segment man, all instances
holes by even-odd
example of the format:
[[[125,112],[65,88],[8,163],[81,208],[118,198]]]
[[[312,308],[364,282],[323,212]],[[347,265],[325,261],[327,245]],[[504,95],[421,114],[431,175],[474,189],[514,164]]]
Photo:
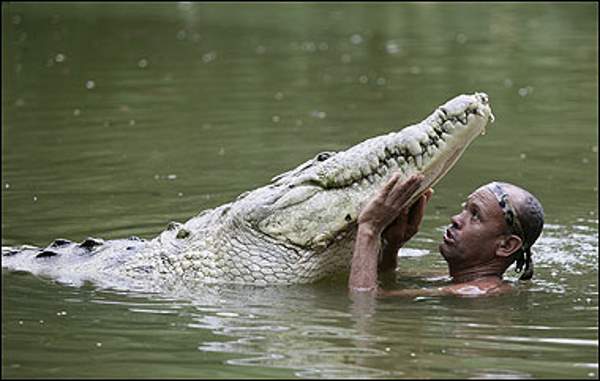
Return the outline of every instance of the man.
[[[379,288],[377,281],[378,265],[380,271],[395,269],[398,249],[415,235],[422,221],[426,204],[434,191],[430,188],[411,206],[403,210],[399,209],[418,188],[423,179],[423,175],[414,175],[403,183],[396,173],[362,210],[358,219],[358,231],[354,249],[349,285],[350,292],[372,292],[381,295],[413,296],[444,295],[476,296],[497,294],[510,290],[511,286],[502,280],[505,270],[516,261],[518,272],[525,266],[521,279],[526,280],[533,276],[533,263],[531,257],[531,247],[542,231],[544,214],[542,207],[538,200],[528,192],[511,184],[494,182],[483,186],[469,196],[460,213],[452,217],[439,248],[441,254],[448,264],[452,285],[433,289],[385,291]],[[379,261],[382,238],[386,243]]]

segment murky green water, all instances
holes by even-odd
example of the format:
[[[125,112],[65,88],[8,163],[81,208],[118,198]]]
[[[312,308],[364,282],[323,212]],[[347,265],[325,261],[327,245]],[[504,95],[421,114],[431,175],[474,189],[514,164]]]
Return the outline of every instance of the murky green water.
[[[340,150],[365,139],[421,120],[438,105],[457,94],[485,90],[490,96],[497,122],[472,145],[455,168],[438,184],[421,232],[403,251],[395,287],[422,287],[435,280],[422,274],[446,269],[435,248],[449,219],[466,195],[480,185],[495,179],[521,184],[539,197],[546,210],[547,226],[536,251],[536,277],[512,295],[478,300],[439,298],[352,300],[346,294],[345,276],[306,286],[206,288],[184,290],[178,295],[145,295],[65,286],[29,275],[2,272],[2,377],[188,377],[201,378],[296,377],[305,378],[358,377],[434,378],[598,378],[598,159],[598,18],[597,4],[299,4],[61,4],[2,4],[2,245],[32,244],[44,246],[59,236],[79,241],[89,236],[111,239],[135,235],[151,239],[172,220],[185,221],[201,210],[225,203],[324,150]]]

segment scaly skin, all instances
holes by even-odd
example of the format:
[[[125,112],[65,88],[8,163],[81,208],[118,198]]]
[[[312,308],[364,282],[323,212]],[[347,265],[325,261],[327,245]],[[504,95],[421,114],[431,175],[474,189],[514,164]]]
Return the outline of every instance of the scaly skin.
[[[356,232],[356,219],[362,206],[397,170],[406,178],[419,171],[426,177],[407,205],[445,175],[472,141],[485,131],[485,125],[493,118],[486,93],[477,93],[472,95],[460,95],[441,106],[422,122],[388,134],[369,139],[344,151],[322,153],[292,170],[274,178],[270,184],[239,196],[235,201],[201,213],[184,224],[173,223],[155,239],[147,241],[136,238],[106,241],[89,239],[80,244],[58,239],[45,249],[26,246],[17,248],[3,247],[2,266],[12,270],[23,270],[73,284],[90,281],[102,287],[133,290],[154,291],[192,283],[236,283],[260,285],[309,283],[339,272],[348,271],[352,255],[352,246]]]

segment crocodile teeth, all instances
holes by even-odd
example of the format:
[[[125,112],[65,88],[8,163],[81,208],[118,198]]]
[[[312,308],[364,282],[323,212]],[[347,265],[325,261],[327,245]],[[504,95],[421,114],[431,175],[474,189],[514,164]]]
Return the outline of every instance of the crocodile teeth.
[[[419,155],[415,157],[416,164],[418,169],[421,169],[423,166],[423,156],[421,155]]]
[[[453,127],[453,126],[452,122],[448,121],[447,121],[443,123],[441,127],[443,132],[449,132]]]
[[[438,143],[438,148],[439,150],[443,150],[445,147],[447,143],[446,143],[445,139],[440,139],[440,141]]]
[[[428,147],[427,152],[430,157],[433,157],[436,151],[437,151],[437,147],[433,144]]]
[[[385,158],[392,156],[393,156],[393,149],[390,149],[392,148],[386,146],[384,149],[385,154]]]
[[[439,109],[442,113],[444,117],[444,119],[447,119],[449,116],[447,110],[444,109],[446,108],[440,107]]]
[[[416,141],[414,140],[412,140],[407,147],[411,155],[419,155],[422,151],[421,145]]]
[[[361,168],[359,168],[363,178],[367,176],[371,173],[371,169],[369,165],[366,163],[362,163],[364,164],[359,167]]]
[[[392,170],[393,170],[397,167],[396,160],[395,162],[394,158],[390,158],[387,163],[388,163],[388,167]]]
[[[435,140],[439,138],[438,134],[436,133],[434,129],[432,129],[428,131],[428,136],[429,136],[431,140]]]
[[[436,109],[435,117],[438,124],[440,124],[444,122],[446,118],[446,115],[442,110],[438,109],[437,111]]]
[[[351,183],[353,179],[352,178],[352,172],[350,171],[345,171],[343,175],[344,183],[346,184]]]

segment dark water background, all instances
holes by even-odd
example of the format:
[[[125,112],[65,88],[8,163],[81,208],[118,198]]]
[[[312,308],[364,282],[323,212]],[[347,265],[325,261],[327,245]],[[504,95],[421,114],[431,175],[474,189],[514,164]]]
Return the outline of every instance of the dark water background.
[[[547,224],[536,250],[536,277],[512,295],[479,300],[444,298],[349,300],[343,276],[307,286],[206,288],[182,291],[181,295],[146,295],[100,290],[91,285],[74,288],[24,274],[2,272],[2,377],[184,377],[207,378],[277,377],[546,378],[598,378],[598,339],[598,7],[596,3],[506,4],[315,4],[240,4],[156,3],[92,4],[2,3],[2,245],[46,245],[58,236],[79,241],[91,236],[109,239],[137,235],[151,240],[172,220],[183,222],[204,209],[220,205],[324,150],[342,150],[365,139],[420,121],[445,100],[464,92],[485,91],[490,95],[496,123],[470,147],[456,167],[437,186],[420,234],[402,251],[396,287],[423,287],[435,279],[422,274],[446,269],[436,249],[449,217],[472,190],[494,179],[525,186],[544,203]]]

